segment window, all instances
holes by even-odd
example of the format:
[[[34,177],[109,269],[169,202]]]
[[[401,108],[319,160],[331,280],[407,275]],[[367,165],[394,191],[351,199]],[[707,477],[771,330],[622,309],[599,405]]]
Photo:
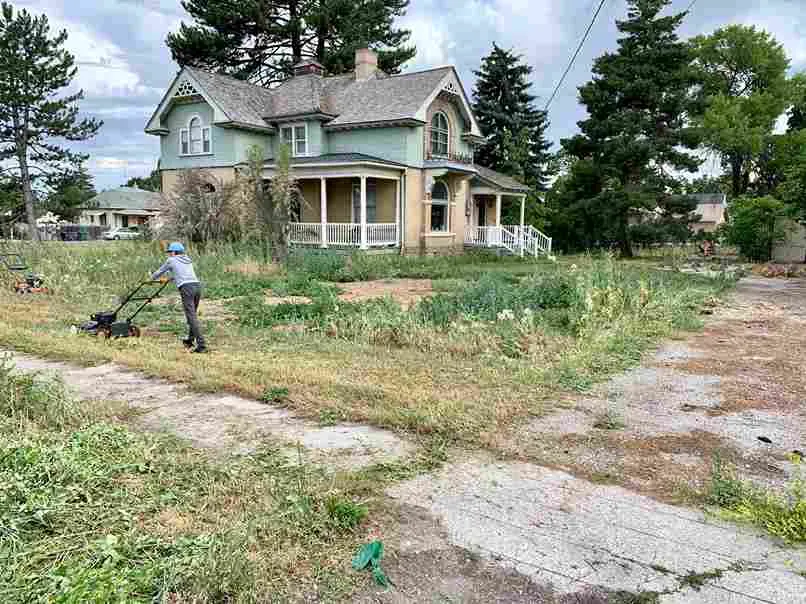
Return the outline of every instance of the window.
[[[431,123],[430,141],[431,145],[431,151],[432,155],[448,156],[449,150],[449,123],[445,113],[439,112],[433,116]]]
[[[301,124],[297,125],[292,125],[281,127],[281,137],[282,143],[290,147],[292,156],[297,157],[308,155],[307,132],[307,124]]]
[[[211,130],[209,126],[204,126],[200,117],[194,116],[189,121],[187,127],[180,130],[180,155],[195,155],[208,154],[212,153]]]
[[[366,206],[366,217],[367,223],[375,223],[377,214],[377,204],[376,181],[372,179],[367,179]],[[356,223],[360,223],[360,204],[361,188],[360,179],[353,182],[352,211],[352,222]]]
[[[101,214],[99,217],[99,222],[100,226],[107,226],[107,218],[106,214]]]
[[[449,190],[446,184],[442,181],[436,181],[432,188],[431,223],[431,232],[449,232]]]

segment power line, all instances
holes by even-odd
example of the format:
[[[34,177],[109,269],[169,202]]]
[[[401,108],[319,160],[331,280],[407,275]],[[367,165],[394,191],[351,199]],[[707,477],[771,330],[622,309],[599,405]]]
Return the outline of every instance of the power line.
[[[696,4],[697,0],[691,0],[690,5],[689,3],[688,7],[685,12],[688,13],[689,13],[694,6]]]
[[[607,0],[600,0],[598,7],[593,16],[570,61],[554,90],[548,100],[544,108],[544,111],[548,110],[550,105],[556,96],[567,76],[573,66],[597,19],[603,7]]]

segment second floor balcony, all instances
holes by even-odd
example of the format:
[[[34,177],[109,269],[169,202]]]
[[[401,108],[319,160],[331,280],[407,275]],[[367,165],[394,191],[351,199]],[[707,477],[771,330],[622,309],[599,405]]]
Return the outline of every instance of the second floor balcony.
[[[446,161],[471,165],[474,163],[473,147],[467,142],[442,130],[429,127],[426,127],[424,138],[424,159],[430,161],[437,161],[442,160]]]

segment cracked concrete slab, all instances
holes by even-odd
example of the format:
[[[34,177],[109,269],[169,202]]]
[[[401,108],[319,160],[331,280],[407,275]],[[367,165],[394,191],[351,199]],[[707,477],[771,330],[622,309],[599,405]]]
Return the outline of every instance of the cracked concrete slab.
[[[92,367],[81,367],[70,364],[45,360],[18,353],[10,353],[18,370],[58,373],[81,398],[88,400],[117,400],[141,411],[134,420],[147,430],[169,432],[186,439],[198,447],[242,453],[250,451],[268,440],[289,447],[289,452],[296,455],[296,444],[300,445],[307,460],[338,468],[354,468],[398,459],[408,454],[413,448],[411,444],[392,432],[360,424],[340,424],[332,426],[323,426],[295,417],[289,410],[232,395],[194,393],[185,386],[145,375],[111,363]]]
[[[422,476],[390,488],[389,495],[403,503],[425,508],[442,522],[451,544],[467,549],[527,576],[538,584],[549,584],[558,595],[579,593],[596,586],[615,591],[658,592],[662,604],[683,602],[792,604],[806,601],[806,578],[797,573],[806,569],[806,549],[788,549],[749,530],[712,519],[695,510],[664,504],[619,487],[596,485],[562,472],[526,463],[498,463],[480,459],[449,465],[434,476]],[[686,586],[684,578],[689,573],[718,572],[722,575],[709,580],[698,590]]]

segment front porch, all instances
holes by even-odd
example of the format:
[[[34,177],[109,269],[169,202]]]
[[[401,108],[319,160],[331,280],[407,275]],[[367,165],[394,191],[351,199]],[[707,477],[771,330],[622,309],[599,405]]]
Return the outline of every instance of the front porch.
[[[316,178],[298,178],[300,193],[300,203],[290,226],[289,243],[293,245],[326,248],[356,248],[366,250],[373,248],[395,248],[401,245],[401,185],[399,176],[357,174],[353,176],[320,176]]]

